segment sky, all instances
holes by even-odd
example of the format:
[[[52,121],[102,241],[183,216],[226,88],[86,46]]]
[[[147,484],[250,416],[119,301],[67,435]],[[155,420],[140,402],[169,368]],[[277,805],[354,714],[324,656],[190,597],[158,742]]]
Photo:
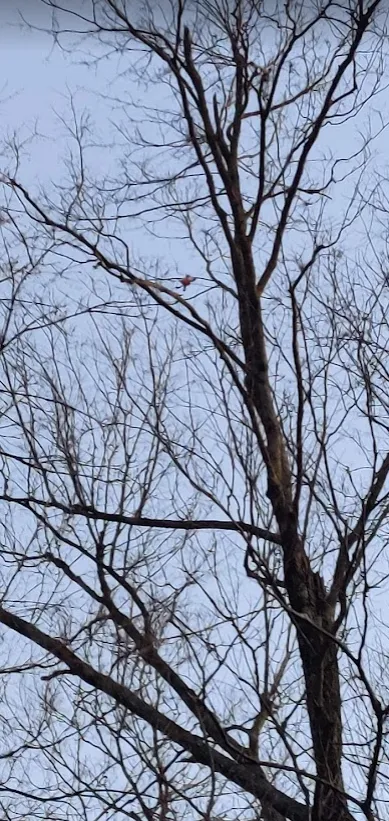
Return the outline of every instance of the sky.
[[[23,179],[48,183],[56,179],[61,144],[54,138],[61,132],[54,110],[60,113],[68,109],[68,89],[77,90],[77,98],[81,109],[84,102],[95,108],[94,115],[102,123],[104,119],[104,105],[93,96],[91,92],[101,92],[105,83],[109,83],[115,65],[107,64],[97,75],[56,48],[52,49],[52,40],[42,33],[20,29],[17,10],[24,12],[31,22],[45,26],[44,6],[36,0],[17,0],[13,3],[3,0],[0,4],[0,114],[2,120],[2,130],[11,134],[14,129],[18,136],[32,134],[37,120],[39,133],[43,136],[31,147],[30,157],[26,159],[28,171],[23,173]],[[350,142],[343,130],[344,149],[350,151]],[[349,136],[354,139],[353,126],[351,122]]]
[[[15,131],[26,139],[38,128],[40,137],[30,150],[30,176],[51,182],[57,169],[58,155],[58,137],[61,129],[57,116],[68,112],[70,90],[76,94],[76,100],[81,108],[92,101],[95,117],[100,113],[103,117],[103,107],[100,99],[98,106],[91,96],[94,92],[104,92],[104,82],[108,84],[114,67],[113,63],[105,66],[104,72],[95,73],[80,63],[80,59],[66,54],[54,45],[49,34],[26,27],[21,16],[34,26],[41,27],[50,26],[50,16],[42,3],[37,0],[17,0],[13,3],[0,2],[0,115],[2,119],[2,135]]]
[[[18,23],[17,9],[18,3],[13,7],[7,2],[0,4],[0,103],[0,114],[2,118],[2,131],[10,135],[14,130],[26,137],[32,134],[37,122],[42,135],[53,134],[54,120],[52,106],[56,106],[60,109],[63,104],[63,93],[67,85],[75,86],[83,73],[79,67],[71,66],[59,49],[52,49],[49,37],[38,32],[21,30]],[[36,142],[31,164],[37,174],[50,177],[54,173],[57,154],[55,139],[41,139]]]

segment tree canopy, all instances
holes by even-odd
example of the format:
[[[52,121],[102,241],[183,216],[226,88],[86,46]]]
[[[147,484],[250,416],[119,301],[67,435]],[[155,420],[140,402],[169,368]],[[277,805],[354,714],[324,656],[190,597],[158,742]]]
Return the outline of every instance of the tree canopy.
[[[139,5],[129,0],[87,0],[74,4],[42,0],[56,48],[102,73],[114,65],[114,81],[100,95],[108,121],[96,124],[97,112],[79,107],[75,90],[69,90],[57,176],[46,184],[28,170],[28,144],[4,134],[1,180],[0,486],[1,524],[1,809],[4,818],[164,821],[375,821],[387,819],[389,685],[387,681],[389,472],[388,407],[388,207],[386,130],[388,9],[383,0],[162,0]]]

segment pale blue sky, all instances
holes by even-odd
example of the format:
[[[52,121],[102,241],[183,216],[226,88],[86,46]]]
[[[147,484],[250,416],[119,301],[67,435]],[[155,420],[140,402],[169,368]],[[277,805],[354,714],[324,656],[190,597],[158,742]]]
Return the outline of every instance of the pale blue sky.
[[[17,8],[24,8],[31,21],[33,16],[32,9],[36,5],[35,18],[37,23],[44,24],[43,7],[37,0],[15,0],[14,5],[10,1],[0,3],[0,114],[2,118],[2,133],[15,131],[25,136],[32,131],[37,120],[43,139],[36,142],[31,150],[27,178],[25,170],[22,176],[23,181],[41,179],[43,183],[55,182],[59,171],[58,161],[63,145],[56,139],[59,129],[52,106],[60,112],[68,109],[69,90],[86,88],[101,92],[115,69],[113,61],[101,67],[97,75],[86,68],[75,64],[57,48],[53,50],[50,38],[36,32],[22,31],[17,26]],[[348,126],[340,130],[328,130],[328,140],[338,140],[342,135],[342,143],[337,145],[337,150],[346,153],[351,153],[356,134],[355,121],[351,120]],[[89,93],[80,91],[78,98],[81,110],[83,103],[87,104],[102,125],[104,118],[104,104],[100,101],[98,111],[96,99]],[[176,242],[174,256],[180,259],[180,250]],[[385,145],[388,136],[384,135],[381,141],[381,147]],[[167,248],[163,241],[156,245]],[[38,16],[38,6],[41,11]]]

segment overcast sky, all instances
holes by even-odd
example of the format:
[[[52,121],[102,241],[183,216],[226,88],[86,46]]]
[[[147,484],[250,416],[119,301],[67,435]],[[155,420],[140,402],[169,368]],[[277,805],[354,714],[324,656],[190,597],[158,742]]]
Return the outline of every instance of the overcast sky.
[[[42,139],[35,142],[31,154],[30,173],[39,175],[48,181],[55,175],[58,144],[56,140],[60,128],[54,110],[60,114],[68,110],[69,90],[78,91],[77,99],[81,110],[84,104],[95,104],[91,94],[92,89],[103,91],[104,79],[100,71],[98,78],[93,72],[76,63],[75,59],[66,55],[58,48],[53,48],[52,38],[38,31],[26,30],[21,21],[17,11],[23,12],[28,20],[40,26],[50,25],[50,17],[39,0],[15,0],[14,4],[7,2],[0,2],[0,112],[2,123],[1,136],[17,131],[19,137],[27,138],[37,124]],[[104,73],[108,81],[111,72],[107,65]]]
[[[37,0],[3,0],[0,4],[0,113],[2,120],[2,134],[16,130],[19,136],[31,134],[37,121],[42,138],[36,142],[31,152],[29,171],[31,179],[42,178],[43,182],[55,181],[58,173],[57,159],[61,148],[56,138],[59,127],[53,108],[59,112],[67,110],[69,91],[78,89],[78,98],[81,109],[84,102],[94,109],[94,115],[102,122],[104,118],[104,106],[100,100],[98,115],[96,102],[90,91],[104,91],[104,84],[108,82],[114,71],[114,63],[104,65],[97,75],[68,58],[57,48],[53,50],[50,38],[41,33],[23,30],[18,23],[17,10],[24,10],[30,21],[34,19],[37,25],[45,25],[44,6]],[[342,139],[344,150],[351,151],[352,141],[355,137],[355,121],[351,121],[343,131],[331,131],[332,139]],[[383,135],[382,144],[386,143],[387,135]],[[342,150],[341,142],[336,149]],[[27,178],[24,171],[23,181]]]

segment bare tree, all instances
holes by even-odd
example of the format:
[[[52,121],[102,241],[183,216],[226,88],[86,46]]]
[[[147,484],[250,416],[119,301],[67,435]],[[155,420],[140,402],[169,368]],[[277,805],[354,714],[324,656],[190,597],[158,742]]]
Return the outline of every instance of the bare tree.
[[[97,67],[113,55],[119,58],[116,87],[102,97],[112,108],[109,141],[71,97],[66,171],[48,191],[25,184],[22,150],[11,143],[3,167],[3,249],[29,255],[24,268],[37,315],[30,322],[25,309],[14,312],[1,353],[2,402],[1,452],[3,677],[1,806],[4,818],[160,819],[334,821],[387,819],[388,620],[385,610],[389,498],[387,192],[383,167],[374,164],[373,148],[385,130],[387,8],[384,1],[172,0],[139,8],[128,0],[89,0],[71,9],[51,0],[41,0],[53,13],[52,32],[58,45]]]

